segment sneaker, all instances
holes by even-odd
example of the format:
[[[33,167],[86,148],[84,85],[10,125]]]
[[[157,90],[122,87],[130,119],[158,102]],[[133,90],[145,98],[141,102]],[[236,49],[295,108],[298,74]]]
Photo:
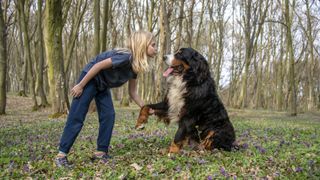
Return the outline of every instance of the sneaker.
[[[95,154],[94,154],[92,158],[90,159],[93,161],[98,161],[96,160],[101,161],[104,163],[108,162],[111,158],[112,160],[112,157],[107,154],[104,154],[100,156]]]
[[[72,166],[72,164],[70,164],[66,156],[64,157],[56,157],[55,162],[56,166],[60,168],[61,167],[71,168]]]

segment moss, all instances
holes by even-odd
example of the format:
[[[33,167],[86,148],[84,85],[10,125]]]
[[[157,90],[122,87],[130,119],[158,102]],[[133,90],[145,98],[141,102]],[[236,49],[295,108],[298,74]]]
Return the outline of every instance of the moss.
[[[57,112],[59,113],[55,113],[48,116],[50,119],[56,119],[61,117],[65,115],[65,113]]]

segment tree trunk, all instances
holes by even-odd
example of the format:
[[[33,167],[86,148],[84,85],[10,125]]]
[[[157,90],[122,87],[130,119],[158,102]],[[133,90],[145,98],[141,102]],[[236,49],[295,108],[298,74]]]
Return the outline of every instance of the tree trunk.
[[[288,88],[290,104],[290,115],[292,116],[296,116],[297,114],[296,94],[295,77],[295,64],[292,40],[291,27],[291,22],[289,4],[289,0],[285,0],[285,13],[284,11],[286,25],[287,29],[286,29],[287,49],[289,56],[289,86]]]
[[[70,33],[68,37],[64,39],[65,41],[64,65],[65,82],[70,82],[69,81],[70,77],[69,75],[71,70],[70,65],[71,65],[72,57],[74,53],[74,50],[75,44],[79,34],[80,25],[87,8],[87,0],[78,0],[80,1],[76,1],[73,15],[72,20]],[[68,94],[69,84],[67,83],[65,85],[65,92],[64,92],[66,100],[68,110],[70,106],[68,98]]]
[[[230,78],[229,76],[230,82],[228,92],[228,98],[227,103],[229,106],[233,106],[232,98],[234,94],[234,89],[235,79],[234,81],[235,73],[235,55],[236,53],[235,42],[234,38],[235,40],[235,0],[232,0],[232,33],[231,38],[232,46],[231,50],[232,48],[231,68],[230,72],[231,70]]]
[[[179,9],[179,13],[178,28],[176,39],[176,42],[174,48],[175,51],[179,49],[181,45],[181,38],[182,30],[183,26],[182,25],[184,17],[184,6],[185,0],[180,0],[179,3],[180,1]]]
[[[65,66],[64,64],[65,70],[65,74],[70,74],[70,66],[74,49],[75,43],[78,37],[79,33],[80,25],[87,8],[87,0],[84,1],[86,2],[83,2],[83,0],[79,1],[77,1],[77,3],[75,13],[73,19],[71,30],[66,47],[67,47],[65,58]],[[65,78],[68,79],[70,78]]]
[[[208,46],[208,61],[211,69],[212,68],[213,70],[212,66],[214,66],[215,62],[214,55],[213,57],[215,45],[214,41],[214,37],[216,32],[214,32],[214,22],[215,24],[213,17],[213,2],[209,1],[208,2],[208,8],[210,21],[209,24],[209,29]],[[212,71],[212,76],[214,76],[213,72]]]
[[[256,49],[259,35],[261,32],[264,21],[265,20],[267,11],[269,7],[269,0],[265,1],[266,2],[265,9],[261,9],[264,1],[260,0],[260,1],[256,3],[252,3],[252,1],[250,0],[245,4],[245,12],[244,21],[245,45],[246,49],[245,52],[245,71],[242,77],[242,84],[241,91],[239,99],[239,106],[243,108],[247,107],[248,105],[247,99],[248,93],[247,95],[248,88],[249,68],[251,63],[251,59],[255,53],[255,49]]]
[[[42,107],[46,107],[48,104],[44,88],[43,80],[44,72],[44,48],[43,41],[42,18],[42,6],[43,0],[38,0],[38,4],[37,2],[38,8],[38,12],[37,16],[38,20],[38,28],[37,33],[39,40],[38,44],[39,48],[39,59],[38,68],[37,85],[36,92],[38,92],[41,100],[40,105]]]
[[[196,39],[195,48],[198,49],[199,49],[199,44],[201,31],[203,22],[203,18],[205,9],[205,4],[204,6],[205,0],[202,0],[202,6],[201,10],[200,14],[201,13],[200,17],[200,21],[198,26]]]
[[[65,80],[63,59],[62,38],[62,30],[63,26],[62,15],[62,0],[46,0],[45,15],[46,17],[44,25],[44,32],[46,55],[48,63],[48,76],[49,82],[50,96],[52,103],[52,111],[53,113],[52,118],[58,117],[66,112],[66,101],[64,93],[65,93]]]
[[[263,55],[262,51],[258,53],[260,53],[259,59],[257,64],[258,64],[257,70],[256,74],[257,72],[257,88],[255,89],[256,97],[255,108],[257,109],[261,107],[262,105],[261,100],[262,102],[262,85],[263,79],[262,81],[263,77],[262,79],[263,65],[264,59],[262,53]],[[263,33],[261,33],[261,34],[260,38],[262,43],[263,40]]]
[[[272,103],[273,98],[274,100],[275,92],[275,88],[272,87],[272,82],[270,78],[272,71],[271,73],[270,61],[271,57],[270,56],[272,52],[271,47],[271,42],[272,38],[271,34],[272,30],[272,26],[270,24],[269,26],[269,34],[267,42],[267,52],[265,52],[265,56],[267,56],[262,58],[267,60],[266,61],[266,62],[264,74],[265,76],[263,81],[261,82],[265,82],[267,83],[263,83],[262,87],[262,94],[264,98],[263,101],[265,102],[263,106],[262,101],[261,103],[261,107],[274,109],[271,107],[274,107]],[[265,85],[264,87],[271,87],[273,89],[269,91],[266,91],[266,88],[264,88],[263,89],[263,85]],[[263,34],[262,31],[261,34]],[[277,56],[272,56],[275,57]]]
[[[187,33],[187,45],[190,47],[192,47],[193,31],[193,13],[195,2],[195,0],[192,0],[191,2],[191,6],[189,10],[189,17],[186,29]]]
[[[150,2],[151,4],[150,10],[149,12],[149,8],[147,8],[148,10],[146,12],[147,14],[146,15],[148,18],[148,23],[147,28],[148,26],[148,31],[151,32],[153,31],[153,20],[155,19],[153,19],[155,7],[156,3],[155,0],[151,0]],[[149,5],[148,0],[146,0],[147,6],[148,7],[149,7]]]
[[[100,50],[100,0],[94,0],[94,10],[93,8],[94,14],[94,53],[93,51],[94,55],[92,56],[94,56],[98,55],[101,51]]]
[[[140,1],[133,1],[131,5],[134,9],[134,10],[131,16],[133,19],[133,24],[134,24],[138,25],[138,29],[144,29],[143,26],[143,16],[145,15],[144,13],[144,9],[146,8],[141,9],[141,13],[140,15],[139,7],[140,5],[141,7]],[[142,3],[144,3],[144,1],[141,2]],[[144,4],[141,5],[144,6]]]
[[[121,106],[126,107],[130,105],[129,102],[130,99],[129,98],[128,88],[129,86],[126,87],[124,86],[120,87],[118,89],[122,94],[121,100],[120,103]],[[131,35],[131,27],[130,29],[131,23],[132,10],[131,1],[129,0],[127,0],[128,7],[129,9],[128,8],[128,13],[126,19],[127,19],[126,22],[126,26],[125,24],[126,29],[125,30],[128,37]]]
[[[248,79],[249,69],[251,58],[252,47],[251,34],[252,30],[250,29],[252,28],[251,25],[251,0],[249,0],[247,5],[246,3],[245,6],[245,20],[244,18],[245,24],[245,31],[244,29],[245,35],[245,48],[246,46],[245,55],[245,71],[242,76],[242,84],[241,91],[239,99],[239,107],[245,108],[246,106],[247,108],[247,83]]]
[[[29,13],[30,12],[25,12],[25,9],[28,9],[30,5],[26,4],[25,0],[20,0],[18,1],[17,2],[17,7],[19,10],[19,21],[21,21],[21,25],[22,25],[21,29],[23,34],[23,38],[24,56],[24,62],[28,63],[27,64],[27,69],[29,73],[30,77],[31,84],[30,88],[33,98],[34,105],[33,106],[33,110],[36,110],[38,107],[38,105],[35,92],[35,86],[34,75],[32,65],[31,56],[30,43],[30,39],[28,33],[28,21],[27,17],[29,16],[25,13]],[[29,6],[27,7],[24,6]]]
[[[21,70],[19,65],[20,72],[19,70],[20,75],[19,84],[19,91],[18,95],[21,96],[26,97],[27,95],[26,90],[27,86],[27,82],[28,74],[27,75],[28,69],[27,62],[24,60],[27,60],[23,57],[25,56],[24,48],[23,43],[24,45],[23,38],[22,21],[20,20],[22,15],[21,14],[20,8],[17,7],[18,20],[19,30],[19,34],[20,44],[19,42],[20,48],[20,53],[21,53],[19,58],[18,61],[20,61],[21,66]],[[17,3],[19,2],[16,2],[16,6],[18,6]]]
[[[126,15],[127,15],[127,17],[125,23],[126,23],[125,25],[127,36],[130,36],[131,34],[131,25],[132,7],[131,0],[127,0],[128,11]]]
[[[7,50],[6,29],[6,25],[4,22],[2,6],[1,0],[0,2],[0,115],[5,114],[6,108],[6,83],[7,65]]]
[[[221,67],[223,62],[222,61],[224,53],[224,42],[223,44],[224,38],[224,19],[225,7],[223,7],[227,5],[223,4],[227,2],[223,1],[225,2],[218,1],[217,14],[218,12],[218,41],[217,45],[218,45],[217,59],[217,63],[215,71],[215,75],[216,87],[218,91],[220,87],[220,82],[222,67]]]
[[[154,87],[155,86],[149,85],[153,83],[154,73],[155,72],[151,71],[144,74],[143,75],[140,81],[141,81],[141,85],[140,87],[142,90],[141,97],[143,97],[144,101],[147,103],[151,101],[151,95],[153,91],[154,93]],[[146,17],[148,17],[148,25],[147,23],[148,31],[151,32],[152,32],[154,27],[153,26],[154,20],[153,15],[154,17],[155,7],[156,3],[155,0],[151,0],[149,6],[149,1],[147,0],[146,1],[147,6]],[[142,80],[143,78],[143,82]]]
[[[280,54],[279,61],[274,63],[276,63],[276,70],[277,68],[276,75],[277,86],[276,95],[276,109],[279,111],[283,109],[283,99],[284,101],[283,94],[283,83],[284,79],[283,72],[283,56],[284,52],[283,47],[283,36],[284,32],[282,27],[281,29],[280,42],[280,51],[279,49]]]
[[[107,46],[107,25],[109,21],[109,0],[104,0],[104,5],[103,18],[102,23],[101,40],[101,52],[106,51],[107,47],[106,44]]]
[[[164,55],[167,48],[166,46],[167,44],[166,40],[167,34],[166,22],[165,21],[168,17],[167,18],[166,5],[166,1],[162,0],[160,2],[160,38],[159,36],[160,42],[159,51],[157,59],[157,65],[156,69],[157,69],[155,94],[155,100],[160,100],[163,94],[162,90],[163,90],[162,78],[163,67],[162,58]]]
[[[307,106],[308,110],[315,110],[316,106],[316,101],[315,90],[314,81],[315,83],[314,74],[315,69],[314,56],[314,40],[312,31],[313,31],[312,27],[310,11],[309,2],[309,0],[306,0],[306,5],[307,13],[306,11],[307,19],[307,32],[308,48],[308,52],[310,56],[310,59],[307,60],[308,64],[308,91],[309,89],[308,94]]]

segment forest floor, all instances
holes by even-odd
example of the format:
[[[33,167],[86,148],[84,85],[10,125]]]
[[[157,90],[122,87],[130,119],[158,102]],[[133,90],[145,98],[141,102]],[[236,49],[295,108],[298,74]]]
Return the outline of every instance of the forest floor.
[[[284,112],[261,110],[248,110],[228,109],[231,120],[235,128],[240,150],[228,152],[217,150],[209,152],[198,152],[186,147],[179,155],[167,157],[167,149],[173,138],[177,125],[171,125],[167,127],[161,123],[157,123],[155,118],[150,119],[144,130],[138,131],[133,128],[139,111],[137,107],[122,108],[116,107],[116,118],[110,150],[110,155],[114,157],[108,162],[92,162],[90,158],[95,147],[98,130],[98,121],[96,113],[88,114],[85,124],[70,153],[69,158],[74,164],[73,169],[56,168],[53,161],[56,154],[59,141],[65,122],[66,117],[55,119],[48,119],[50,109],[43,109],[32,113],[32,102],[31,98],[8,95],[7,115],[0,116],[0,179],[24,178],[61,179],[71,178],[76,179],[80,178],[88,179],[203,179],[320,179],[320,113],[306,113],[300,114],[296,117],[290,117]]]

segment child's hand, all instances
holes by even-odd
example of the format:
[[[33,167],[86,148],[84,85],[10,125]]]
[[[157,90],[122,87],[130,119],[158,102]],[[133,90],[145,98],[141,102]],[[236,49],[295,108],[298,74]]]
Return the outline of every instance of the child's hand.
[[[154,114],[155,111],[151,108],[149,109],[149,113],[150,115]]]
[[[83,87],[78,84],[74,86],[71,91],[71,95],[74,97],[80,97],[83,91]]]

